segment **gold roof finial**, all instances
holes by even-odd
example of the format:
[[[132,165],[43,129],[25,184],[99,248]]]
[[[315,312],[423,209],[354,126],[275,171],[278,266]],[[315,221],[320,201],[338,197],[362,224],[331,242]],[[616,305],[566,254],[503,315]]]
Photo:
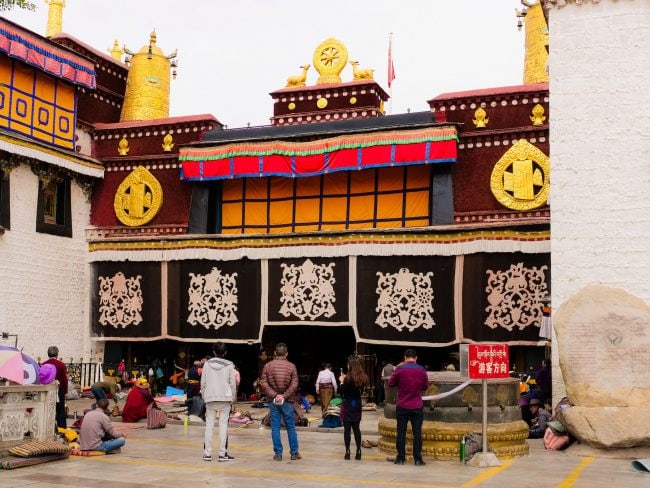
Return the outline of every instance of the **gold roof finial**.
[[[149,44],[144,45],[136,54],[125,48],[125,53],[131,57],[128,61],[131,65],[128,75],[124,101],[121,114],[120,121],[150,120],[169,117],[170,73],[175,77],[177,64],[175,51],[167,57],[156,44],[157,38],[155,30],[150,34]]]
[[[49,6],[47,23],[46,32],[45,36],[49,38],[53,36],[62,32],[62,17],[63,9],[65,6],[65,0],[45,0],[45,3]]]
[[[125,52],[125,48],[120,48],[119,43],[117,39],[115,39],[112,47],[106,50],[110,53],[110,54],[112,58],[118,61],[122,61],[122,58]]]
[[[547,68],[548,58],[548,27],[546,18],[542,7],[541,0],[521,0],[522,5],[525,7],[522,11],[516,10],[516,15],[519,17],[518,26],[520,30],[522,26],[522,18],[524,19],[525,29],[525,49],[524,72],[524,84],[536,83],[549,81]]]
[[[320,75],[316,84],[332,84],[341,83],[340,74],[345,67],[348,61],[348,52],[346,46],[340,41],[334,38],[329,38],[318,45],[313,55],[313,65]]]

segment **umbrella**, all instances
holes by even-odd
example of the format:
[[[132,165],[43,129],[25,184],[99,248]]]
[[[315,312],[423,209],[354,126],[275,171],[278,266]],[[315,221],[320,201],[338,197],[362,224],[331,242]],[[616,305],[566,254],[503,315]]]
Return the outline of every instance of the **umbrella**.
[[[34,359],[14,347],[0,345],[0,376],[20,384],[39,384],[39,365]],[[16,364],[19,364],[20,373],[16,372],[17,367]],[[5,359],[9,360],[9,364],[5,365]],[[12,377],[12,370],[14,372]]]

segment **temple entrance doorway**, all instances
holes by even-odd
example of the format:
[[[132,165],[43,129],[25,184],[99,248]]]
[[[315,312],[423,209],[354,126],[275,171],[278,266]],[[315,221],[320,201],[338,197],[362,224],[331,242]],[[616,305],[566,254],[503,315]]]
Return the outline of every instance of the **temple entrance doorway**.
[[[315,394],[315,382],[322,362],[328,362],[332,364],[334,373],[338,380],[342,368],[346,368],[347,358],[356,351],[356,341],[352,327],[336,326],[301,326],[265,326],[262,338],[262,349],[268,359],[272,358],[274,348],[277,343],[284,342],[288,348],[288,359],[296,365],[299,377],[301,392]]]

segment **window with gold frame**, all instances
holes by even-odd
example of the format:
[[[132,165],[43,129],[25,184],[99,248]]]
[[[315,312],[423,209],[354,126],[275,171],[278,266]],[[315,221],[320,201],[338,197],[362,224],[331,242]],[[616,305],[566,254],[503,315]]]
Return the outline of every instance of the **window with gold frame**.
[[[224,180],[221,203],[221,233],[226,234],[267,234],[305,232],[309,231],[415,227],[430,225],[431,169],[428,165],[372,169],[360,171],[340,172],[316,176],[297,178],[273,177]]]

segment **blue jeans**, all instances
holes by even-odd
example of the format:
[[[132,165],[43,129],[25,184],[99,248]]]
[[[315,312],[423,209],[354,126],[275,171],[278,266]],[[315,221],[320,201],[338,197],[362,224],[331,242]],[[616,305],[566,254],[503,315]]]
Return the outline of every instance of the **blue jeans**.
[[[96,450],[105,452],[120,448],[125,445],[125,439],[122,437],[119,438],[102,441]]]
[[[106,394],[103,388],[93,386],[92,388],[91,386],[91,390],[96,400],[104,399],[108,399],[107,398]]]
[[[413,438],[413,456],[414,460],[422,460],[422,436],[423,414],[423,408],[415,409],[405,409],[398,406],[396,410],[397,428],[396,448],[398,459],[405,460],[405,450],[407,426],[410,420],[411,423]]]
[[[271,419],[273,449],[275,454],[281,456],[283,451],[283,447],[280,435],[281,423],[281,418],[284,418],[287,431],[290,449],[290,453],[294,454],[298,453],[298,439],[295,427],[294,410],[293,403],[285,401],[283,405],[277,405],[272,402],[268,402]]]

